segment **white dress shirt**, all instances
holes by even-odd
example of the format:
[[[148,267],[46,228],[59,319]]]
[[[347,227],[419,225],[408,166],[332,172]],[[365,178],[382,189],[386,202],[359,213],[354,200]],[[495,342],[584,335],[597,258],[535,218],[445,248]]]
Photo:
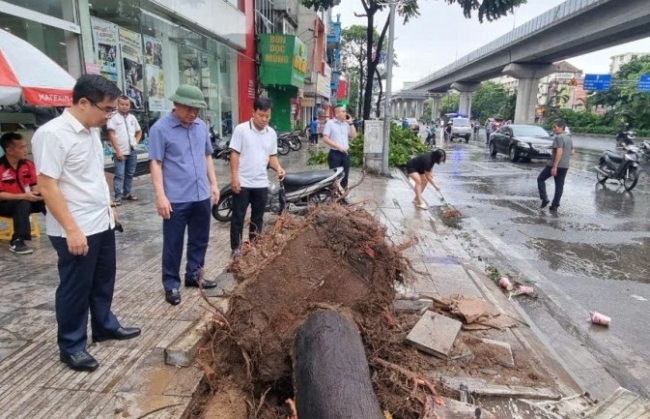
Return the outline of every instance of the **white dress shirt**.
[[[32,145],[37,174],[42,174],[58,180],[58,186],[66,202],[69,211],[85,236],[101,233],[115,226],[110,206],[111,200],[108,185],[105,178],[103,149],[98,128],[88,129],[66,110],[63,114],[40,127],[33,136]],[[46,230],[48,235],[58,237],[67,237],[66,232],[48,210],[46,218]]]
[[[134,150],[137,145],[137,141],[135,136],[138,131],[142,130],[135,116],[129,113],[125,115],[118,112],[107,121],[107,129],[115,132],[119,148],[123,155],[130,155],[132,147]]]

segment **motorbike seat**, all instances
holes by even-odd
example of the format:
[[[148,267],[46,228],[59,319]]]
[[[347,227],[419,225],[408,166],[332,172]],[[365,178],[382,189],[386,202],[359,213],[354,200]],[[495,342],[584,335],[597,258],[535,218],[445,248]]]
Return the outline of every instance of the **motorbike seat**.
[[[304,186],[313,184],[321,181],[333,175],[335,173],[331,170],[322,170],[320,171],[313,171],[293,173],[287,173],[284,178],[283,183],[287,186]]]
[[[617,153],[607,150],[606,152],[606,156],[614,163],[620,163],[623,159],[624,158]]]

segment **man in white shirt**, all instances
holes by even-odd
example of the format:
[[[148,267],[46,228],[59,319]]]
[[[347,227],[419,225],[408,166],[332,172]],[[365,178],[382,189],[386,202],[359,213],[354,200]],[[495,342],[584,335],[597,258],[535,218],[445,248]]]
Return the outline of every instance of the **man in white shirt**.
[[[104,175],[103,149],[98,129],[116,112],[116,99],[122,93],[113,83],[99,75],[84,75],[78,79],[73,89],[73,105],[60,116],[40,127],[33,136],[32,145],[41,193],[48,210],[46,220],[47,233],[58,256],[59,285],[56,291],[55,308],[58,328],[57,339],[60,352],[60,360],[74,370],[94,371],[100,364],[86,351],[88,312],[91,316],[92,339],[96,342],[112,339],[121,340],[133,338],[140,335],[140,329],[122,327],[111,309],[116,273],[115,219],[111,206],[110,193]]]
[[[135,150],[142,136],[142,130],[135,116],[130,113],[130,99],[123,95],[118,98],[118,112],[109,119],[106,124],[110,141],[114,151],[114,201],[115,205],[121,205],[122,199],[136,201],[137,197],[131,193],[132,183],[136,168],[137,162],[137,154]]]
[[[329,169],[340,167],[344,167],[344,177],[340,183],[343,188],[347,189],[350,165],[350,158],[348,153],[349,145],[349,140],[356,137],[357,133],[352,119],[343,106],[338,105],[334,107],[334,112],[335,118],[329,120],[325,125],[323,132],[323,142],[327,144],[330,148],[328,159]]]
[[[285,172],[279,162],[277,154],[277,133],[268,126],[271,115],[271,101],[266,98],[257,98],[254,103],[252,118],[248,121],[238,125],[233,132],[230,146],[232,150],[230,163],[231,167],[231,184],[234,194],[230,236],[231,240],[232,257],[236,259],[240,254],[240,249],[243,232],[244,218],[249,205],[251,206],[251,217],[249,237],[252,242],[261,231],[263,224],[263,217],[268,197],[269,179],[268,181],[267,167],[274,169],[278,174],[279,179],[284,179]]]

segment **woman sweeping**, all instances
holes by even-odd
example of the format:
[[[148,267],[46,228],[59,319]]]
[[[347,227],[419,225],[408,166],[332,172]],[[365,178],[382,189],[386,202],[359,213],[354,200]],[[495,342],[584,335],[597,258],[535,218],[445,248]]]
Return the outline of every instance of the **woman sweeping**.
[[[441,191],[439,187],[435,182],[433,178],[432,171],[434,164],[443,164],[446,160],[446,155],[445,151],[441,149],[437,149],[437,150],[423,154],[412,159],[407,163],[406,168],[408,175],[415,183],[415,198],[413,202],[421,209],[426,209],[428,208],[422,199],[422,193],[429,182],[437,191]]]

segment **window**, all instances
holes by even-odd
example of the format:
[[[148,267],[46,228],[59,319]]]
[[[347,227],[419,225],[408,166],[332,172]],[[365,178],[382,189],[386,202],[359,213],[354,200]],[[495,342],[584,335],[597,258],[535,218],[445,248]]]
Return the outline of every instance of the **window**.
[[[1,0],[7,3],[22,7],[50,16],[74,22],[74,0]]]

